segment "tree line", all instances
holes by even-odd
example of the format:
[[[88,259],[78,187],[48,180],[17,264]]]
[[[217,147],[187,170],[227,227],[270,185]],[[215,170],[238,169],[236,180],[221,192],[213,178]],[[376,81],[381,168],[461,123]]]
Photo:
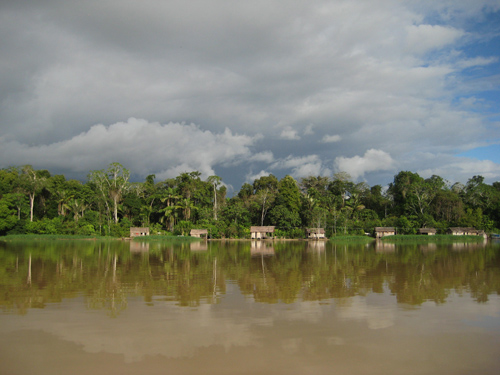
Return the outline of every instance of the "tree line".
[[[152,234],[188,235],[191,228],[208,229],[211,238],[249,238],[251,225],[272,225],[276,227],[276,236],[291,238],[303,238],[305,227],[325,228],[327,236],[371,233],[374,227],[383,226],[397,227],[398,233],[413,234],[421,227],[434,227],[441,233],[454,226],[472,227],[490,232],[497,231],[500,226],[500,182],[486,184],[482,176],[474,176],[465,183],[451,183],[436,175],[426,179],[410,171],[400,171],[386,189],[380,185],[369,186],[366,182],[356,182],[344,171],[330,176],[310,176],[297,180],[288,175],[280,179],[271,174],[256,179],[251,183],[244,183],[234,197],[227,197],[227,189],[220,176],[211,176],[204,180],[198,171],[181,173],[178,177],[158,181],[153,173],[140,182],[130,182],[130,171],[118,163],[111,163],[106,170],[94,170],[89,173],[85,182],[71,179],[67,180],[64,175],[53,175],[47,170],[37,170],[29,165],[0,169],[0,234],[67,234],[112,236],[119,237],[128,236],[130,226],[149,227]]]

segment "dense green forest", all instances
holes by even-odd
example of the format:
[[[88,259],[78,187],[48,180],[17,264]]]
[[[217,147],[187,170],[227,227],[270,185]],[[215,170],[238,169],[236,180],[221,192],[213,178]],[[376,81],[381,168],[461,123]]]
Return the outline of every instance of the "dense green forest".
[[[483,176],[473,176],[465,183],[451,183],[436,175],[426,179],[410,171],[400,171],[386,189],[379,185],[370,186],[363,182],[355,183],[346,172],[337,173],[331,177],[312,176],[296,180],[288,175],[279,180],[272,174],[255,179],[252,184],[246,182],[233,197],[227,197],[227,190],[220,176],[211,176],[204,181],[197,171],[183,173],[175,178],[157,181],[155,175],[150,175],[142,182],[130,182],[130,172],[119,163],[113,163],[105,170],[91,170],[86,181],[68,180],[62,175],[53,175],[47,170],[36,170],[30,165],[0,169],[0,234],[67,234],[111,236],[119,237],[128,236],[130,226],[147,226],[152,234],[187,235],[192,228],[207,228],[212,238],[250,238],[250,225],[272,225],[276,227],[276,235],[291,238],[304,238],[304,227],[325,227],[327,236],[370,233],[378,226],[395,226],[400,234],[414,234],[420,227],[434,227],[441,233],[453,226],[472,227],[495,233],[500,227],[500,182],[485,184]]]

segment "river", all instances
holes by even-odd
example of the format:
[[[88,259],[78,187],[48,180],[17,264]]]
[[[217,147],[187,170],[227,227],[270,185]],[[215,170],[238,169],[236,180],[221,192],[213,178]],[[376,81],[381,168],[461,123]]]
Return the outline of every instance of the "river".
[[[93,374],[350,374],[497,374],[500,367],[500,242],[470,243],[435,243],[399,245],[375,242],[368,244],[337,244],[330,242],[213,241],[188,243],[62,240],[58,241],[0,242],[0,375]]]

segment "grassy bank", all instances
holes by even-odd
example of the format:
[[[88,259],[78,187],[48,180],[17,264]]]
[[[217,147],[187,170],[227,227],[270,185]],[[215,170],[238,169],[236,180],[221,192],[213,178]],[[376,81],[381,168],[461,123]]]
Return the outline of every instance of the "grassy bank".
[[[62,235],[40,234],[22,234],[18,235],[8,235],[0,237],[0,241],[21,241],[34,240],[38,241],[43,240],[104,240],[116,240],[117,238],[112,237],[96,236],[74,235]]]
[[[365,243],[370,242],[374,240],[374,239],[375,238],[364,235],[348,235],[344,236],[335,236],[330,238],[329,240],[333,242],[340,242],[359,243]]]
[[[133,241],[146,242],[166,242],[164,241],[173,242],[177,242],[181,243],[186,242],[192,242],[204,240],[199,238],[189,236],[185,236],[163,235],[150,235],[148,236],[142,236],[136,237],[132,239]]]

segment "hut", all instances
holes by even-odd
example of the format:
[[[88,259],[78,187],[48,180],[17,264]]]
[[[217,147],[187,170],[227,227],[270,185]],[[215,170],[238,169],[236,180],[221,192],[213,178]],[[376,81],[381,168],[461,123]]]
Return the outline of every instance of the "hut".
[[[251,226],[250,230],[252,239],[260,239],[273,238],[274,236],[275,227],[273,226]]]
[[[149,236],[150,232],[149,231],[149,227],[131,227],[130,230],[130,238],[132,238],[140,236]]]
[[[208,236],[208,230],[206,229],[191,229],[190,234],[191,237],[203,238],[207,238]]]
[[[437,231],[436,230],[435,228],[420,228],[417,233],[421,235],[435,235]]]
[[[375,227],[374,232],[375,238],[382,238],[380,237],[395,235],[396,233],[396,231],[394,227]]]
[[[325,229],[323,228],[307,228],[306,230],[308,239],[325,239]]]
[[[448,229],[447,233],[453,235],[459,236],[464,235],[470,235],[481,236],[485,238],[487,238],[487,237],[486,233],[482,230],[478,230],[474,228],[470,227],[452,227]]]
[[[474,228],[468,227],[452,227],[448,229],[447,233],[453,235],[459,236],[464,235],[476,235],[478,231]]]

